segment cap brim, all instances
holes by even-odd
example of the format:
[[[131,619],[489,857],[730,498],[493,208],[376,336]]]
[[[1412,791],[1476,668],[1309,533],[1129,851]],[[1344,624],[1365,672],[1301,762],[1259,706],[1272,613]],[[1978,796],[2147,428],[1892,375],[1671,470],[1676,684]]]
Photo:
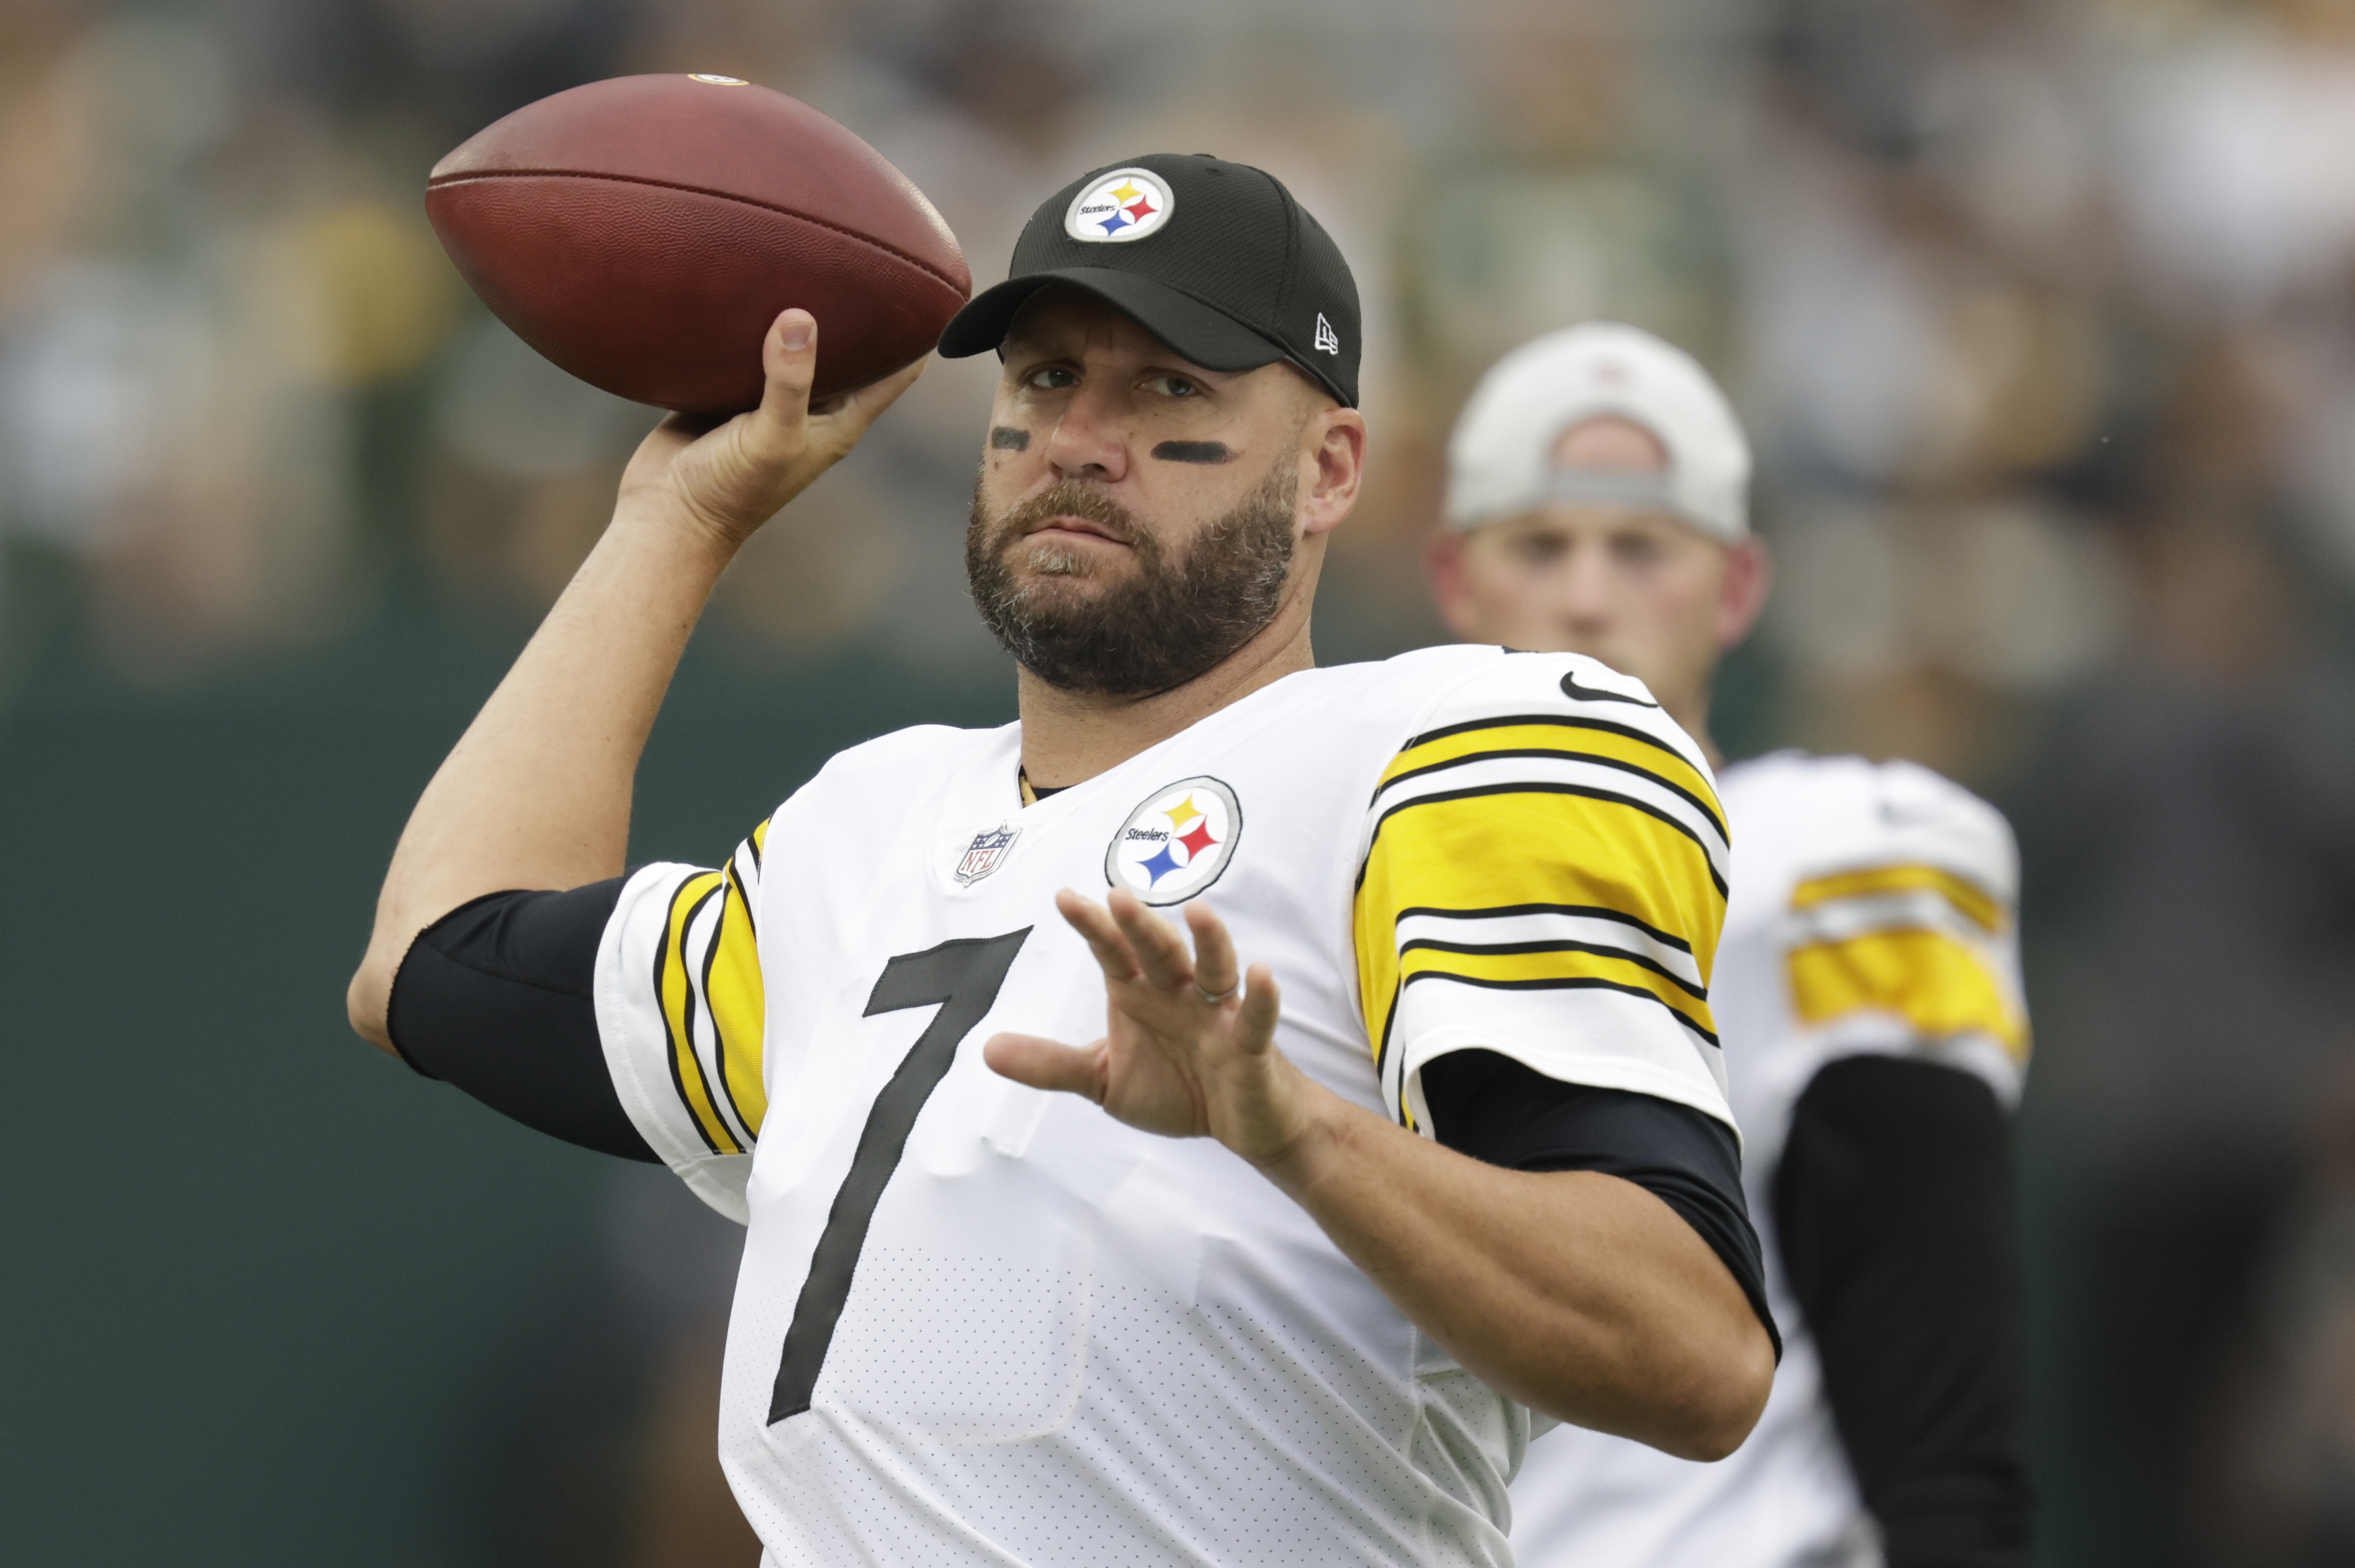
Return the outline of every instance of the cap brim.
[[[998,349],[1019,310],[1040,288],[1061,282],[1083,290],[1113,305],[1190,363],[1213,371],[1236,372],[1252,369],[1289,357],[1284,348],[1222,313],[1170,286],[1134,272],[1103,268],[1071,268],[1028,274],[999,283],[972,299],[950,322],[938,341],[937,351],[943,358],[966,357]]]

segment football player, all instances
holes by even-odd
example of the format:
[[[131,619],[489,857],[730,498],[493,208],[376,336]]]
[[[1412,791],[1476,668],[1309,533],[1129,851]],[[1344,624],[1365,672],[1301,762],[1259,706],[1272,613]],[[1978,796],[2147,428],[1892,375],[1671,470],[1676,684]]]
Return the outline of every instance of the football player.
[[[1449,647],[1368,666],[1314,668],[1308,612],[1327,540],[1356,500],[1364,452],[1355,282],[1326,231],[1267,174],[1206,156],[1151,155],[1083,175],[1030,218],[1010,271],[951,323],[943,353],[1002,356],[966,544],[974,599],[1017,662],[1020,722],[995,731],[915,727],[840,753],[715,867],[623,864],[633,769],[684,641],[733,551],[852,443],[915,374],[810,408],[816,322],[787,310],[767,337],[764,404],[714,429],[666,420],[632,461],[610,529],[419,802],[394,857],[350,1008],[361,1033],[512,1116],[597,1150],[661,1162],[749,1231],[726,1352],[719,1449],[739,1501],[778,1564],[1506,1563],[1506,1491],[1533,1424],[1569,1418],[1699,1459],[1731,1451],[1764,1405],[1774,1354],[1707,996],[1726,886],[1724,826],[1704,756],[1636,683],[1581,657]]]
[[[1744,1144],[1750,1205],[1767,1244],[1770,1302],[1788,1345],[1761,1425],[1731,1459],[1706,1466],[1594,1432],[1558,1431],[1534,1445],[1513,1490],[1516,1555],[1532,1568],[2000,1565],[2026,1563],[2030,1504],[2022,1457],[2021,1313],[2009,1191],[2008,1111],[2019,1096],[2028,1036],[2017,975],[2014,841],[1998,812],[1949,781],[1914,765],[1782,752],[1725,770],[1721,786],[1735,844],[1731,904],[1710,993]],[[1443,614],[1467,640],[1585,653],[1632,677],[1704,748],[1717,660],[1749,630],[1768,592],[1767,563],[1746,522],[1749,447],[1724,397],[1695,360],[1648,333],[1596,323],[1535,340],[1494,366],[1466,406],[1450,447],[1446,523],[1429,556]]]

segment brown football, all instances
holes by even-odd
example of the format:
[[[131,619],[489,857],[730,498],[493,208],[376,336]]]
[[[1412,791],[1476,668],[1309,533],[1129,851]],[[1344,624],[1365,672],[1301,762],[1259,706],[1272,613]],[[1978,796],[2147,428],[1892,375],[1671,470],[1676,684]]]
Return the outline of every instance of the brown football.
[[[429,178],[426,212],[457,269],[495,313],[544,356],[581,379],[627,398],[690,413],[730,413],[756,406],[763,386],[761,344],[779,311],[798,305],[820,323],[815,397],[864,385],[922,356],[971,291],[971,277],[955,238],[925,196],[880,154],[837,122],[789,96],[723,77],[647,75],[608,79],[558,93],[498,120],[442,159]]]

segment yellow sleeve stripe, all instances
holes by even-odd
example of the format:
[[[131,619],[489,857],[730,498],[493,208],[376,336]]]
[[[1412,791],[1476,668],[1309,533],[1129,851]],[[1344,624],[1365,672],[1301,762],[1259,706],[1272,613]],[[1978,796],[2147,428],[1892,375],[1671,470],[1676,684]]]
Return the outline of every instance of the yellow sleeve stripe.
[[[693,973],[685,948],[687,932],[706,903],[722,891],[723,873],[714,871],[687,878],[673,897],[663,938],[657,949],[655,983],[669,1038],[671,1075],[675,1089],[691,1115],[705,1143],[715,1153],[740,1153],[742,1150],[717,1109],[693,1041],[693,1022],[697,1009]]]
[[[1935,892],[1983,930],[1992,934],[2002,928],[2004,922],[2000,902],[1985,889],[1948,871],[1925,864],[1901,864],[1824,876],[1799,883],[1792,896],[1793,908],[1803,910],[1838,900],[1923,891]]]
[[[1678,1020],[1715,1044],[1717,1040],[1706,995],[1640,958],[1595,946],[1568,942],[1518,945],[1526,950],[1495,948],[1484,949],[1463,945],[1412,942],[1401,958],[1401,987],[1429,978],[1443,978],[1498,989],[1575,989],[1582,983],[1597,984],[1658,1002]]]
[[[1520,828],[1504,824],[1517,818],[1535,818],[1529,824],[1547,833],[1551,822],[1588,824],[1591,835],[1607,842],[1625,835],[1646,839],[1664,830],[1689,841],[1721,906],[1729,889],[1703,839],[1683,821],[1647,801],[1597,788],[1557,781],[1524,780],[1426,793],[1391,805],[1377,818],[1371,842],[1359,878],[1361,888],[1374,856],[1387,840],[1405,834],[1437,832],[1462,839],[1468,860],[1495,859],[1502,846],[1533,847],[1546,839],[1517,837]],[[1434,809],[1471,801],[1484,803],[1455,815],[1459,820],[1455,831],[1433,827]],[[1587,800],[1601,806],[1551,808],[1549,800]],[[1434,901],[1457,902],[1442,893]],[[1604,821],[1610,824],[1609,833],[1597,831]],[[1403,816],[1412,826],[1393,827]]]
[[[1636,727],[1596,719],[1540,715],[1521,715],[1452,726],[1417,736],[1392,760],[1382,775],[1376,796],[1403,779],[1463,763],[1521,757],[1556,757],[1599,765],[1644,777],[1689,802],[1716,828],[1721,838],[1728,837],[1722,813],[1709,780],[1672,747]]]
[[[1940,931],[1904,929],[1874,932],[1838,941],[1808,944],[1791,952],[1788,968],[1795,1011],[1811,1026],[1868,1010],[1896,1015],[1923,1035],[1938,1038],[1979,1032],[1995,1037],[2016,1059],[2025,1059],[2028,1044],[2027,1023],[1983,959],[1964,943]]]
[[[1550,789],[1431,796],[1403,802],[1383,815],[1360,874],[1354,921],[1361,999],[1379,1065],[1386,1051],[1401,971],[1396,924],[1410,908],[1435,907],[1468,913],[1534,906],[1574,906],[1626,921],[1690,950],[1704,983],[1712,968],[1724,906],[1723,891],[1707,854],[1689,829],[1663,816],[1588,793]]]
[[[762,1055],[765,1023],[765,991],[752,918],[745,893],[732,861],[726,874],[726,890],[719,926],[706,957],[702,991],[714,1022],[721,1085],[741,1126],[756,1139],[765,1118],[766,1100]]]

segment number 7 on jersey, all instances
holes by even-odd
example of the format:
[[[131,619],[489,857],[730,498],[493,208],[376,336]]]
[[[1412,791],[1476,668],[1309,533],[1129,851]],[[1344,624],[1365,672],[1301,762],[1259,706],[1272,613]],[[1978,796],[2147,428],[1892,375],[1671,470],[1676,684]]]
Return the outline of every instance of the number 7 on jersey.
[[[871,1107],[848,1171],[829,1213],[786,1334],[768,1420],[771,1425],[807,1410],[875,1212],[923,1107],[953,1065],[960,1044],[993,1006],[1011,965],[1033,927],[1026,927],[996,938],[957,939],[888,960],[862,1016],[935,1005],[941,1010],[915,1042]]]

